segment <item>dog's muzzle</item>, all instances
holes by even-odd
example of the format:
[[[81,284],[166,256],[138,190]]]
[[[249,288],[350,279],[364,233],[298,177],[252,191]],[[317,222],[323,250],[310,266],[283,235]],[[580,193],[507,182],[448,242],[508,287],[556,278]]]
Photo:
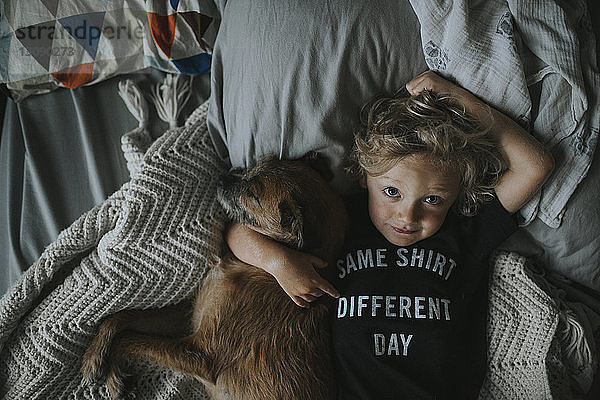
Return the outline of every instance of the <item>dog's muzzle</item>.
[[[249,219],[246,212],[241,205],[239,201],[240,191],[242,189],[243,177],[241,168],[231,169],[228,173],[219,176],[216,183],[217,189],[216,193],[217,199],[225,211],[231,219],[241,222],[243,222]]]

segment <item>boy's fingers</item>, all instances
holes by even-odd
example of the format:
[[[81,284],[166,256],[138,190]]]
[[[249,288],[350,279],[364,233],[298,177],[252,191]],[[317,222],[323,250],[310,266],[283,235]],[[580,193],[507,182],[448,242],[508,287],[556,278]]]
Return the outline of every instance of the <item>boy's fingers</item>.
[[[424,76],[430,72],[431,71],[425,71],[412,78],[407,84],[408,85],[412,85],[413,87],[415,83],[423,79]]]
[[[303,308],[307,308],[311,305],[309,303],[300,297],[298,296],[293,296],[292,299],[297,305]]]
[[[324,295],[326,293],[323,291],[318,287],[315,287],[306,293],[306,294],[315,298],[318,298]]]
[[[440,83],[445,82],[435,72],[431,71],[425,71],[414,78],[405,85],[407,89],[411,95],[416,95],[420,93],[426,89],[436,92],[444,88],[439,86]]]
[[[316,300],[318,300],[319,296],[311,294],[306,294],[303,299],[308,302],[310,303]]]
[[[320,285],[320,289],[325,293],[329,295],[334,298],[338,298],[340,295],[339,291],[332,285],[328,282],[329,281],[324,280],[322,285]]]
[[[406,84],[406,88],[409,92],[412,95],[416,95],[423,91],[424,87],[422,83],[422,79],[418,79],[420,80],[414,80]]]
[[[422,83],[425,78],[426,74],[430,71],[426,71],[418,75],[406,83],[406,89],[410,92],[415,91]]]

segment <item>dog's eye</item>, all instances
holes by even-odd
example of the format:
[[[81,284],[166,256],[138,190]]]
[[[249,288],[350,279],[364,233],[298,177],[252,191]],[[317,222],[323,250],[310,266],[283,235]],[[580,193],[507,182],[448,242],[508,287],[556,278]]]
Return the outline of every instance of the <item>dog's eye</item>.
[[[257,202],[259,206],[261,206],[261,202],[259,196],[255,193],[249,188],[247,191],[248,198],[249,197],[253,199]]]
[[[257,179],[255,182],[255,184],[253,186],[254,192],[255,192],[257,196],[262,196],[262,195],[264,191],[265,190],[264,185],[261,179]]]
[[[259,206],[261,205],[261,201],[260,199],[264,191],[264,186],[261,180],[262,179],[252,179],[247,189],[247,196],[253,199],[257,202]]]

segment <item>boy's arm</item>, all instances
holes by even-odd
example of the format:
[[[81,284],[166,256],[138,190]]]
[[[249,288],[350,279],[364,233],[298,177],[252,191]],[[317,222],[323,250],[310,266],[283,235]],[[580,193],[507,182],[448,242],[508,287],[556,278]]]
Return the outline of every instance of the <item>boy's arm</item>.
[[[339,297],[337,290],[326,280],[319,275],[315,269],[327,267],[327,263],[317,257],[291,249],[248,227],[239,223],[233,223],[227,229],[225,236],[230,249],[237,258],[251,265],[261,268],[275,277],[279,284],[293,301],[299,306],[308,307],[310,303],[325,294],[335,297]]]
[[[492,118],[491,132],[499,144],[499,150],[506,164],[507,168],[500,178],[495,188],[496,193],[499,200],[508,212],[515,213],[537,192],[551,173],[554,167],[554,161],[551,155],[533,136],[529,134],[510,118],[482,101],[465,89],[450,82],[431,71],[427,71],[409,81],[405,86],[411,95],[415,95],[426,89],[432,90],[436,93],[453,97],[459,104],[463,105],[467,113],[484,123]]]
[[[507,116],[492,108],[492,114],[494,119],[493,132],[499,144],[499,149],[506,164],[507,168],[500,177],[495,189],[497,197],[507,211],[511,213],[517,212],[541,187],[554,168],[554,160],[550,153],[533,137]]]

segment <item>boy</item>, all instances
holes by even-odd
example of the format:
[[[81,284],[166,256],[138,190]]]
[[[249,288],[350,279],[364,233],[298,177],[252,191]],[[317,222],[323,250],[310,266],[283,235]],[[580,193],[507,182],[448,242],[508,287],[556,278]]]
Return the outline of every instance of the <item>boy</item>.
[[[295,303],[304,307],[325,293],[338,299],[332,318],[332,335],[339,399],[476,399],[485,374],[486,360],[485,328],[487,303],[487,257],[516,227],[511,216],[538,190],[553,169],[553,159],[537,141],[506,116],[486,105],[470,93],[428,70],[407,83],[406,87],[412,98],[382,98],[370,106],[366,132],[356,137],[352,169],[367,192],[348,201],[351,226],[343,255],[335,267],[337,276],[333,286],[314,270],[326,266],[322,260],[284,247],[243,226],[233,225],[227,233],[227,241],[235,255],[251,264],[265,266]]]

